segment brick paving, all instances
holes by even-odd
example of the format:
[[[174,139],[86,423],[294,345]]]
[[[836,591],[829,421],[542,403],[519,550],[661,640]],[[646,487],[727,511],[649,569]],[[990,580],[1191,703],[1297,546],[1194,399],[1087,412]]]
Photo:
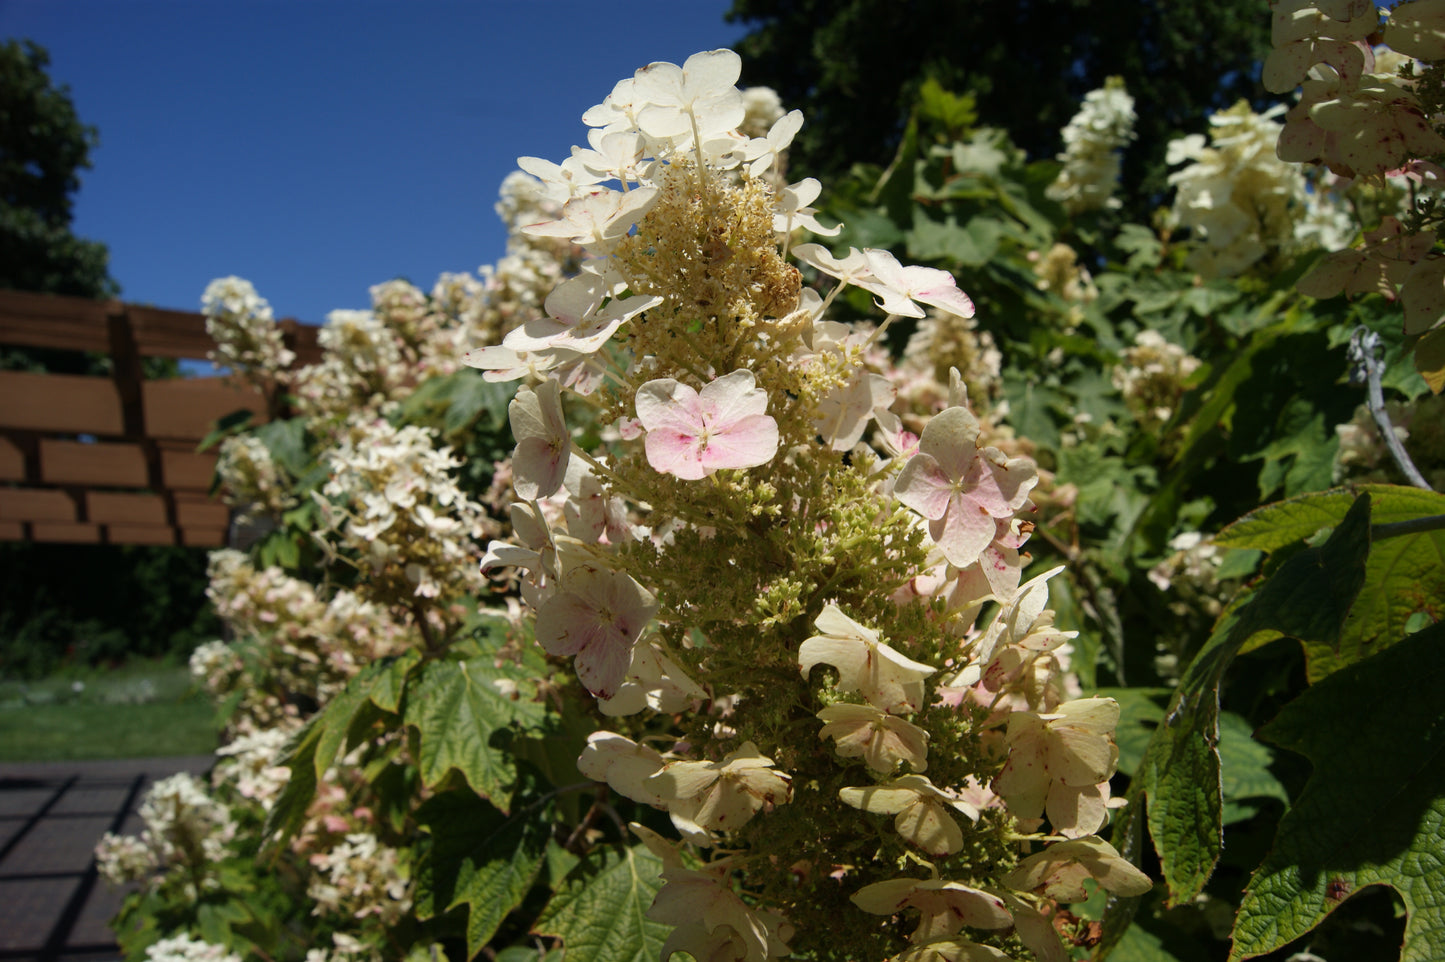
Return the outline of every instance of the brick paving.
[[[0,962],[113,962],[121,957],[107,922],[117,911],[124,894],[97,877],[92,854],[94,845],[106,831],[136,833],[140,827],[136,812],[150,783],[180,771],[201,774],[211,766],[212,755],[85,762],[31,763],[0,763]]]

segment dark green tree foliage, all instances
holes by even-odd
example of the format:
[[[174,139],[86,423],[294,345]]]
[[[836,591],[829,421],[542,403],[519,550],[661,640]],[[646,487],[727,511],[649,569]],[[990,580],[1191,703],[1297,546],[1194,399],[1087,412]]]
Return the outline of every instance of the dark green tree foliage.
[[[1138,106],[1137,141],[1125,158],[1124,189],[1138,204],[1165,192],[1164,152],[1170,138],[1205,128],[1205,114],[1244,97],[1259,105],[1270,98],[1258,81],[1260,66],[1269,48],[1269,11],[1257,0],[1115,0],[1109,4],[1072,0],[736,0],[726,18],[753,28],[736,47],[743,59],[743,83],[774,87],[788,107],[803,108],[807,121],[791,153],[796,175],[837,176],[856,160],[883,165],[892,158],[909,111],[924,80],[934,78],[948,91],[976,94],[981,124],[1005,128],[1034,159],[1054,156],[1061,148],[1059,132],[1077,110],[1083,95],[1114,75],[1123,77]]]
[[[0,287],[99,298],[112,296],[119,290],[107,269],[108,253],[104,244],[80,239],[71,232],[72,196],[79,187],[79,171],[91,167],[89,155],[98,140],[95,129],[80,122],[66,86],[55,86],[45,71],[50,61],[46,51],[32,42],[11,40],[0,46]]]
[[[46,675],[64,664],[115,664],[130,658],[186,657],[197,644],[218,636],[221,628],[204,596],[206,551],[193,548],[109,545],[0,543],[0,566],[8,573],[0,582],[0,678],[31,678]]]

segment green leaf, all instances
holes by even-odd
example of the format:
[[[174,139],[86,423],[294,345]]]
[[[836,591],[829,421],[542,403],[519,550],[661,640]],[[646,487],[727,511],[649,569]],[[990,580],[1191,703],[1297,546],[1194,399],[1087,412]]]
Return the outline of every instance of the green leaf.
[[[1306,656],[1308,680],[1313,683],[1371,654],[1406,634],[1406,625],[1416,612],[1426,612],[1438,621],[1445,592],[1445,531],[1428,531],[1376,540],[1371,547],[1362,588],[1336,642],[1301,639]],[[1321,529],[1336,524],[1345,514],[1352,500],[1349,491],[1337,489],[1269,505],[1248,514],[1216,536],[1216,544],[1272,551],[1311,536]],[[1372,518],[1377,526],[1445,514],[1445,495],[1407,486],[1367,485],[1360,488],[1372,498]]]
[[[944,223],[920,217],[906,236],[908,254],[912,258],[923,261],[944,260],[968,267],[977,267],[986,263],[997,253],[1000,231],[997,221],[986,217],[974,217],[967,224],[959,225],[951,220]]]
[[[418,730],[420,743],[417,761],[425,785],[435,787],[455,768],[478,794],[506,812],[508,793],[517,773],[508,745],[513,723],[540,727],[546,716],[544,707],[533,700],[535,689],[529,677],[508,661],[498,666],[490,655],[463,661],[438,661],[426,665],[414,696],[407,699],[406,724]]]
[[[930,77],[920,86],[918,94],[918,109],[920,117],[940,124],[946,134],[954,137],[976,122],[978,117],[975,99],[972,94],[957,95],[947,90],[934,78]]]
[[[283,838],[292,834],[304,819],[306,810],[315,794],[318,783],[344,746],[353,721],[362,708],[369,704],[388,712],[396,712],[407,675],[420,659],[418,651],[408,651],[399,656],[379,660],[363,668],[339,695],[335,697],[302,728],[285,752],[281,763],[291,768],[291,775],[284,790],[269,814],[264,832],[267,837],[279,832]]]
[[[287,471],[293,478],[300,478],[315,462],[309,453],[306,444],[305,421],[299,417],[271,422],[262,426],[255,431],[255,436],[266,446],[274,461]]]
[[[1433,393],[1438,394],[1445,389],[1445,328],[1436,328],[1426,333],[1416,345],[1415,354],[1416,367]]]
[[[1288,559],[1245,604],[1230,610],[1186,670],[1163,721],[1155,731],[1129,795],[1148,794],[1147,823],[1161,860],[1172,906],[1197,896],[1211,875],[1222,848],[1223,790],[1219,750],[1219,682],[1238,649],[1258,633],[1266,631],[1329,644],[1336,644],[1347,613],[1364,579],[1365,560],[1369,550],[1370,497],[1362,494],[1324,545],[1303,549]]]
[[[661,886],[661,860],[641,846],[592,854],[568,877],[534,926],[535,933],[562,938],[568,962],[657,962],[663,944],[671,927],[648,919],[646,913]]]
[[[1022,376],[1004,373],[1004,389],[1010,405],[1010,424],[1019,433],[1046,447],[1057,448],[1060,443],[1060,433],[1051,412],[1055,406],[1063,404],[1064,398],[1054,389]]]
[[[1137,224],[1124,224],[1115,239],[1115,244],[1121,251],[1130,255],[1126,264],[1126,270],[1131,271],[1157,267],[1161,262],[1163,246],[1156,233],[1147,227]]]
[[[432,918],[464,903],[469,907],[466,931],[468,960],[476,956],[490,941],[508,914],[523,902],[538,875],[547,850],[552,819],[532,805],[509,818],[491,804],[466,791],[448,791],[430,798],[417,812],[417,819],[431,834],[431,844],[416,869],[416,912],[421,919]]]
[[[1231,712],[1222,712],[1219,717],[1219,751],[1221,766],[1222,795],[1224,802],[1223,823],[1227,825],[1251,817],[1255,809],[1241,803],[1246,799],[1274,798],[1288,805],[1289,797],[1284,786],[1270,770],[1274,752],[1253,737],[1252,726],[1241,716]]]
[[[1271,952],[1314,928],[1349,895],[1369,885],[1389,885],[1400,894],[1408,914],[1400,962],[1426,962],[1445,958],[1445,890],[1439,868],[1445,861],[1445,707],[1437,682],[1445,672],[1445,626],[1436,625],[1402,640],[1381,653],[1339,671],[1302,694],[1261,731],[1261,737],[1310,759],[1315,769],[1296,802],[1283,816],[1272,850],[1250,880],[1236,920],[1231,962]]]

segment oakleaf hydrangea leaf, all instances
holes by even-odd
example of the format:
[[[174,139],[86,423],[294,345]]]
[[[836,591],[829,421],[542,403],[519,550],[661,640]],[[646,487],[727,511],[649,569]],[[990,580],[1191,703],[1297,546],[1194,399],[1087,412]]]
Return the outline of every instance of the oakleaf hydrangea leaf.
[[[565,881],[534,926],[535,933],[562,938],[568,962],[655,962],[672,927],[645,917],[662,885],[662,860],[640,844],[619,852],[611,851],[587,859]]]
[[[349,729],[366,706],[389,712],[399,711],[408,674],[421,658],[418,652],[410,651],[398,657],[379,660],[364,667],[297,735],[286,751],[281,763],[291,767],[291,776],[283,792],[269,814],[265,834],[269,836],[278,832],[287,837],[301,825],[321,778],[347,743]]]
[[[1162,723],[1154,732],[1130,794],[1148,794],[1147,818],[1150,834],[1159,853],[1172,905],[1187,901],[1199,893],[1210,876],[1222,850],[1223,805],[1219,740],[1219,684],[1225,669],[1241,647],[1258,632],[1268,631],[1327,644],[1337,644],[1342,626],[1363,581],[1366,556],[1369,550],[1370,497],[1362,494],[1323,545],[1303,549],[1284,562],[1247,603],[1227,615],[1187,669]]]
[[[1373,653],[1406,635],[1406,625],[1415,613],[1437,609],[1445,593],[1445,531],[1428,531],[1376,540],[1371,547],[1365,571],[1365,581],[1336,642],[1302,638],[1311,684]],[[1301,497],[1260,508],[1229,527],[1215,539],[1217,544],[1271,551],[1338,522],[1350,506],[1351,494],[1340,489]],[[1445,514],[1445,494],[1405,486],[1369,485],[1362,489],[1371,495],[1373,523],[1380,525]]]
[[[464,661],[437,661],[426,666],[415,695],[407,699],[406,724],[420,730],[420,746],[417,761],[423,781],[429,788],[438,785],[453,768],[458,771],[475,791],[506,812],[510,786],[517,776],[512,755],[505,744],[494,742],[494,737],[508,730],[515,723],[539,725],[544,715],[544,707],[530,699],[531,684],[522,671],[506,663],[499,668],[491,655]]]
[[[458,905],[468,905],[467,940],[468,958],[475,957],[492,938],[508,914],[522,902],[537,877],[545,856],[552,823],[534,810],[510,818],[467,790],[444,792],[428,800],[417,813],[418,821],[430,831],[431,842],[415,871],[417,916],[431,919]]]
[[[1296,802],[1283,816],[1272,850],[1250,881],[1236,920],[1231,962],[1268,953],[1311,930],[1353,893],[1370,885],[1387,885],[1399,892],[1408,915],[1400,962],[1423,962],[1445,958],[1445,887],[1439,867],[1445,862],[1445,708],[1437,682],[1445,670],[1445,625],[1438,624],[1406,638],[1378,654],[1341,670],[1302,694],[1260,732],[1261,737],[1310,758],[1315,769]],[[1388,736],[1365,720],[1380,717],[1381,706],[1387,706]]]

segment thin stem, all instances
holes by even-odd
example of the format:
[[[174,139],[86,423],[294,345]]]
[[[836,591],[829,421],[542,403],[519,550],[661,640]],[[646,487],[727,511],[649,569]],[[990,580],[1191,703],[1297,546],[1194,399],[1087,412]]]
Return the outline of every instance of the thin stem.
[[[1433,490],[1417,469],[1395,432],[1385,407],[1381,381],[1384,365],[1377,355],[1379,336],[1362,325],[1356,328],[1351,337],[1348,356],[1352,364],[1351,379],[1356,384],[1363,378],[1367,385],[1368,407],[1380,433],[1397,465],[1411,485],[1426,490]]]
[[[1371,530],[1371,542],[1377,541],[1395,537],[1423,533],[1431,531],[1445,530],[1445,515],[1436,515],[1404,521],[1372,525]]]
[[[865,346],[871,346],[879,340],[890,324],[900,316],[896,314],[889,314],[880,326],[876,328],[868,338]]]
[[[839,279],[839,282],[825,298],[817,311],[816,317],[822,317],[826,312],[828,308],[837,296],[849,283],[847,279]]]

